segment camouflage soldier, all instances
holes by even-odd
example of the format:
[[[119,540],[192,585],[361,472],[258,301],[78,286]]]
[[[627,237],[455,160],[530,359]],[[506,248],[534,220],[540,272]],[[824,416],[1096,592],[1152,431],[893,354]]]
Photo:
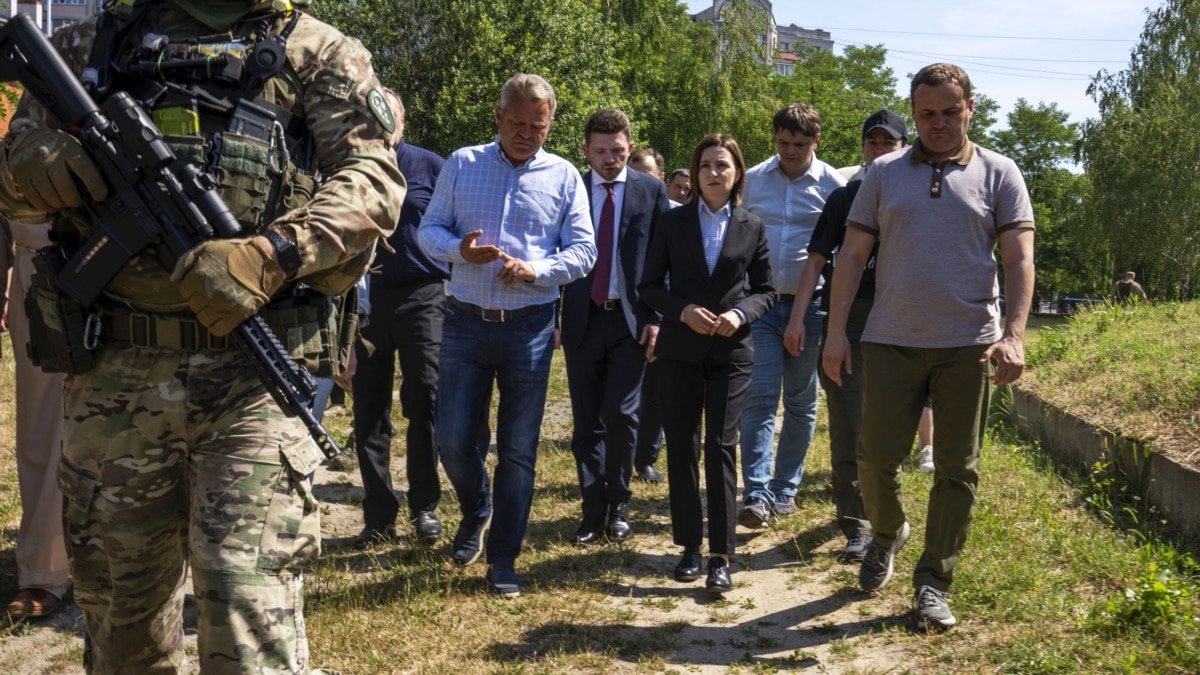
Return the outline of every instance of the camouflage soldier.
[[[223,337],[260,308],[293,355],[324,375],[337,373],[329,300],[352,286],[370,261],[375,242],[393,229],[406,190],[395,162],[395,120],[362,45],[294,8],[301,0],[115,0],[96,16],[57,32],[52,41],[96,99],[125,90],[144,103],[179,159],[207,168],[247,236],[204,242],[169,270],[149,250],[124,266],[89,312],[100,329],[92,370],[65,379],[66,430],[58,483],[66,498],[67,540],[77,602],[85,612],[89,672],[185,672],[182,623],[185,571],[190,564],[199,616],[199,667],[206,672],[306,672],[308,653],[302,609],[302,569],[320,552],[318,509],[306,477],[323,457],[301,422],[283,415],[240,352]],[[83,203],[105,198],[109,189],[77,141],[28,96],[22,99],[0,155],[0,211],[18,223],[49,222],[64,248],[84,238],[98,226]],[[250,127],[270,130],[265,139],[242,131]]]

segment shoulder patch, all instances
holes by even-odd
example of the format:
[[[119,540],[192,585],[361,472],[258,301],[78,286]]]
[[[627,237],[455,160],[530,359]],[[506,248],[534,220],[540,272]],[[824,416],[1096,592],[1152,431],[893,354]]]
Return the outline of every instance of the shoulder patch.
[[[389,134],[395,133],[396,127],[396,118],[388,104],[386,99],[380,90],[376,88],[371,90],[367,96],[367,100],[369,108],[381,124]]]

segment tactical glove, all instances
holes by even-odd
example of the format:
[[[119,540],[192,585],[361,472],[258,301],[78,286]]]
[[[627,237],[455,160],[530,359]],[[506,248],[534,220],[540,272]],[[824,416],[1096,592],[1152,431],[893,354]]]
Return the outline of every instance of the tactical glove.
[[[50,214],[68,208],[84,207],[84,200],[76,181],[80,182],[95,201],[101,201],[108,197],[108,187],[96,165],[86,153],[77,138],[65,132],[47,128],[37,128],[15,138],[7,150],[10,175],[21,195],[33,208]]]
[[[270,254],[255,238],[206,240],[179,260],[170,280],[180,283],[180,291],[200,321],[216,336],[225,336],[246,319],[256,314],[286,280],[286,274]]]

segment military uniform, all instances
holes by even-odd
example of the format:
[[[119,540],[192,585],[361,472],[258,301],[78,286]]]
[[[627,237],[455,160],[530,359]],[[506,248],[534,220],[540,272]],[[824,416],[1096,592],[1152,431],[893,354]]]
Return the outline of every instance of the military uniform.
[[[302,608],[302,569],[320,553],[318,509],[306,477],[323,457],[301,422],[282,413],[243,356],[197,320],[168,269],[149,252],[130,261],[108,285],[97,309],[102,329],[93,369],[65,378],[66,430],[59,484],[66,498],[67,540],[76,599],[85,614],[89,647],[85,660],[91,672],[180,672],[188,669],[181,643],[185,571],[190,564],[199,616],[199,666],[205,672],[306,672],[308,656]],[[101,65],[98,91],[135,90],[148,82],[172,81],[174,71],[151,71],[137,63],[174,58],[206,44],[255,45],[282,35],[287,55],[282,69],[248,88],[236,82],[213,82],[191,76],[199,97],[179,103],[177,90],[159,98],[153,117],[180,160],[203,164],[219,183],[220,193],[248,235],[270,229],[295,242],[301,262],[277,297],[291,296],[297,282],[327,296],[342,292],[364,271],[375,243],[393,230],[404,195],[404,181],[395,164],[394,121],[363,45],[283,2],[261,2],[230,26],[207,25],[194,7],[221,3],[120,0],[100,14],[57,32],[52,42],[86,84],[85,68]],[[8,166],[10,142],[35,129],[60,126],[28,95],[19,104],[0,161],[0,207],[13,221],[54,221],[55,231],[86,236],[97,226],[82,208],[41,214],[22,193]],[[220,105],[243,97],[269,110],[277,122],[268,142],[251,142],[234,134]],[[290,349],[306,341],[306,330],[283,328],[280,337]],[[110,49],[111,59],[93,58],[100,46]]]

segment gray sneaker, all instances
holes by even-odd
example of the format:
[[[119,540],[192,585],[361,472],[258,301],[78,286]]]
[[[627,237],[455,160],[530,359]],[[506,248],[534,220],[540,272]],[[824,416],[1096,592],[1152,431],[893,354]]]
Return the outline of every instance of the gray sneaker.
[[[768,524],[772,517],[772,508],[764,501],[757,498],[751,498],[738,510],[738,524],[749,529],[760,529]]]
[[[930,586],[924,585],[917,588],[914,594],[915,610],[918,628],[927,631],[938,631],[945,630],[955,625],[956,621],[945,600],[942,592]]]
[[[874,541],[869,545],[860,568],[859,577],[860,588],[865,591],[875,591],[881,589],[889,583],[893,576],[895,556],[907,542],[910,535],[910,525],[905,521],[890,547],[885,548]]]

